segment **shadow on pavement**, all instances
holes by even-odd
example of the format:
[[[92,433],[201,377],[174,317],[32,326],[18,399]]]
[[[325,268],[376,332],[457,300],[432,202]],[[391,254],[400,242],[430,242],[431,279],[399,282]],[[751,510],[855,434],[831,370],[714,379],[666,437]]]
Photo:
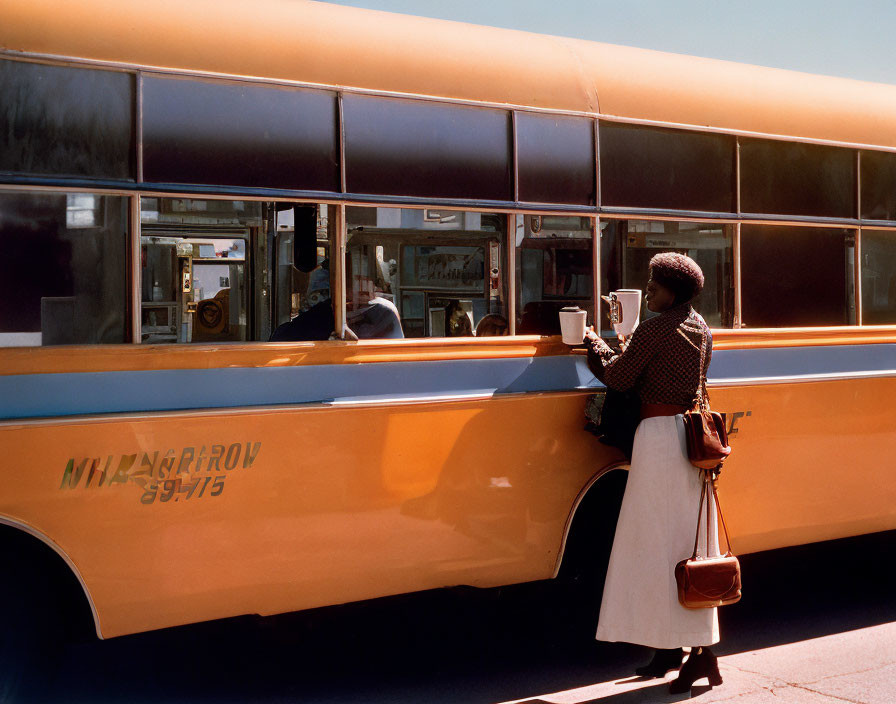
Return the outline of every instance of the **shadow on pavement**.
[[[594,642],[597,607],[554,583],[537,583],[493,590],[453,589],[389,598],[269,618],[245,617],[71,646],[57,672],[49,673],[29,701],[100,702],[358,702],[482,704],[519,699],[632,677],[633,668],[650,658],[646,647]],[[744,600],[719,612],[723,639],[716,652],[728,654],[808,639],[896,620],[896,605],[880,562],[896,553],[896,531],[743,557]],[[605,704],[679,700],[664,694],[668,681],[596,700]]]
[[[885,565],[896,550],[896,530],[871,535],[779,550],[741,557],[744,596],[739,603],[719,610],[723,640],[716,652],[726,654],[790,643],[896,621],[896,601]]]

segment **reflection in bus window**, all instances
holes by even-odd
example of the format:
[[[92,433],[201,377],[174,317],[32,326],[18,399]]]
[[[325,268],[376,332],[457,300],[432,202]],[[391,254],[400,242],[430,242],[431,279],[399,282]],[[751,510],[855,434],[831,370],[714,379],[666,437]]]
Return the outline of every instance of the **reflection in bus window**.
[[[863,324],[896,324],[896,231],[878,231],[865,229],[861,233],[862,319]]]
[[[855,231],[846,229],[787,226],[743,225],[741,232],[741,289],[743,325],[747,327],[800,327],[856,324],[854,295],[855,245]]]
[[[675,251],[690,256],[700,265],[705,277],[703,292],[693,300],[694,307],[711,327],[732,327],[734,317],[733,248],[733,226],[712,223],[628,220],[603,220],[601,224],[602,291],[630,288],[645,289],[648,278],[649,261],[655,254],[666,251]],[[613,336],[606,307],[602,311],[601,329],[604,335]],[[651,315],[642,301],[641,318]]]
[[[559,312],[563,307],[576,305],[588,312],[587,323],[593,322],[593,280],[592,219],[585,217],[571,217],[544,215],[527,215],[516,218],[517,316],[517,334],[560,335]]]
[[[433,337],[472,336],[481,320],[488,315],[505,315],[505,296],[501,274],[502,250],[506,219],[505,215],[437,209],[415,209],[348,207],[346,211],[347,231],[346,292],[347,325],[359,337]],[[376,317],[376,325],[370,325],[369,317]]]
[[[334,329],[328,264],[329,238],[336,219],[328,217],[328,205],[178,198],[141,198],[142,253],[141,329],[143,343],[174,343],[264,340],[327,340]]]
[[[329,243],[335,235],[337,220],[333,215],[335,207],[324,204],[292,203],[277,204],[274,256],[275,280],[273,299],[273,332],[270,336],[270,341],[316,341],[329,339],[334,331],[335,323],[331,295],[331,269],[329,261]]]
[[[127,310],[126,277],[127,268],[128,198],[85,193],[61,194],[12,192],[0,195],[0,347],[75,344],[121,343],[129,341],[126,330]]]
[[[248,303],[248,265],[250,242],[257,241],[262,227],[262,203],[249,201],[207,200],[179,198],[141,198],[141,251],[142,270],[141,329],[143,343],[240,341],[251,339]]]

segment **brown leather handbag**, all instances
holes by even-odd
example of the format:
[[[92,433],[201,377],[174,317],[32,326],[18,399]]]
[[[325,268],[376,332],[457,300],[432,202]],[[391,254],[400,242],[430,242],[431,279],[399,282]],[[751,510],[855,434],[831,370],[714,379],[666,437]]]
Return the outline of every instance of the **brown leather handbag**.
[[[731,451],[727,437],[725,414],[710,410],[706,388],[706,378],[705,359],[708,336],[704,335],[700,361],[701,379],[698,391],[698,408],[683,415],[688,458],[693,465],[701,469],[709,469],[718,470]]]
[[[718,500],[716,481],[711,471],[704,471],[703,484],[698,512],[694,549],[690,558],[680,561],[676,566],[674,572],[678,589],[678,597],[682,606],[690,609],[711,608],[734,603],[741,599],[741,577],[739,561],[731,552],[730,543],[727,530]],[[710,504],[708,490],[712,491],[716,509],[724,530],[727,548],[725,555],[717,557],[698,557],[699,529],[704,506],[706,502],[706,541],[708,554],[710,527]]]

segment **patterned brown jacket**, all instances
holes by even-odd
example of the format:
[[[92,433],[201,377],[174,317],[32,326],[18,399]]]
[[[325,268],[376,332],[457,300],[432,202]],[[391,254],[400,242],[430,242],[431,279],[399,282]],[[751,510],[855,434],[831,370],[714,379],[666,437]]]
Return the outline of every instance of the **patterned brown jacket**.
[[[708,368],[712,352],[712,335],[703,318],[687,303],[683,303],[641,323],[619,353],[602,340],[595,341],[588,349],[588,364],[593,374],[608,387],[619,391],[636,390],[642,403],[659,403],[691,406],[696,402],[701,376],[700,362],[701,346],[706,338],[705,368]]]

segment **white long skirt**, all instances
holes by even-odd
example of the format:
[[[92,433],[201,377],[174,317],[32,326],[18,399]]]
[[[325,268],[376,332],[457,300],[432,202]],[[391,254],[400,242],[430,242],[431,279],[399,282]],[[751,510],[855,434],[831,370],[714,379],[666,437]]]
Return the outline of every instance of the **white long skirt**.
[[[702,481],[701,474],[687,459],[682,415],[647,418],[637,428],[630,471],[618,521],[604,589],[596,638],[605,641],[620,641],[658,648],[711,645],[719,641],[717,609],[686,609],[678,602],[674,566],[693,552]],[[719,553],[715,507],[710,496],[711,514],[708,555]],[[705,554],[706,523],[705,514],[701,518],[700,553]]]

